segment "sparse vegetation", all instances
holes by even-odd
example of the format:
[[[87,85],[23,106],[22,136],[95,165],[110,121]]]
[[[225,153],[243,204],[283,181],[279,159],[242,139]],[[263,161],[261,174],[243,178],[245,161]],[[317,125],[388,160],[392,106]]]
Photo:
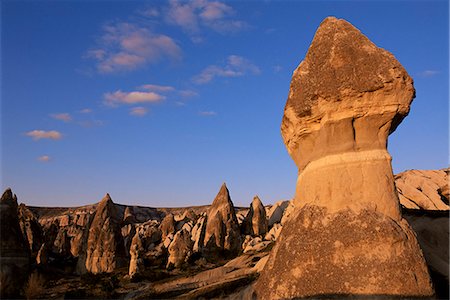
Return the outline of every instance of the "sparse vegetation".
[[[26,299],[37,299],[41,296],[45,289],[45,278],[40,274],[36,271],[30,275],[27,283],[25,286],[24,292]]]

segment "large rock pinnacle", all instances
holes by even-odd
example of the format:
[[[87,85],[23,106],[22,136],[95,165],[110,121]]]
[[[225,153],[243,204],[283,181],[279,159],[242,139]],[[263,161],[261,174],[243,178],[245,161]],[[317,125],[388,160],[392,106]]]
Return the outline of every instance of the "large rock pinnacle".
[[[255,286],[257,296],[264,299],[283,299],[324,295],[385,295],[428,296],[434,294],[425,262],[414,233],[401,215],[397,193],[395,188],[390,156],[386,149],[388,135],[393,132],[407,114],[415,93],[412,79],[391,53],[376,46],[356,28],[344,20],[328,17],[320,24],[305,58],[294,72],[281,126],[282,135],[289,153],[299,168],[299,173],[294,201],[295,208],[284,227],[265,268]]]
[[[90,226],[87,244],[86,259],[85,267],[88,272],[95,273],[108,273],[112,272],[117,268],[122,267],[126,265],[126,256],[123,239],[121,233],[121,229],[120,225],[122,220],[109,194],[107,194],[99,203],[96,209],[95,216]]]

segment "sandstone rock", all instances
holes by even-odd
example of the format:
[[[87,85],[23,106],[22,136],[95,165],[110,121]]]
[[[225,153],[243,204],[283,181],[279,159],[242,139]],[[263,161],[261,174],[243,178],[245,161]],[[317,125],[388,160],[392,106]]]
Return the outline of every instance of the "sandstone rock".
[[[194,243],[193,248],[193,252],[200,252],[203,245],[206,227],[206,214],[204,214],[199,217],[197,221],[193,227],[191,231],[191,239]]]
[[[241,242],[240,231],[233,204],[230,197],[226,184],[224,183],[209,209],[208,209],[202,250],[205,255],[217,255],[219,251],[223,250],[233,255],[238,253],[241,247]]]
[[[134,213],[133,207],[128,206],[125,208],[123,220],[124,224],[129,224],[136,223],[136,219]]]
[[[272,241],[265,241],[260,237],[250,237],[250,239],[246,240],[243,244],[243,253],[246,254],[261,252],[267,249],[272,243]]]
[[[449,180],[448,175],[449,169],[435,170],[412,170],[400,173],[395,176],[395,181],[401,204],[407,208],[431,210],[449,210],[449,189],[448,191]]]
[[[250,209],[243,223],[244,233],[249,234],[254,236],[265,235],[268,230],[268,223],[265,209],[261,201],[258,196],[255,196],[250,206]]]
[[[167,264],[167,268],[173,267],[177,268],[181,267],[185,263],[186,263],[189,258],[192,254],[193,243],[190,236],[189,232],[183,229],[175,233],[173,240],[168,248],[169,255]]]
[[[415,92],[412,79],[392,54],[378,47],[348,22],[330,17],[324,20],[319,27],[304,60],[294,72],[281,128],[283,138],[289,153],[299,169],[293,212],[284,225],[280,235],[267,263],[255,286],[256,296],[262,299],[282,299],[339,295],[430,296],[434,293],[423,255],[413,232],[401,215],[391,167],[391,158],[386,149],[388,135],[393,132],[407,114]]]
[[[291,201],[285,201],[281,200],[281,201],[276,202],[270,209],[267,215],[268,215],[269,220],[268,221],[268,226],[271,227],[276,223],[280,223],[283,216],[285,210],[288,206],[290,202]]]
[[[302,209],[296,208],[291,219],[287,221],[255,288],[257,296],[262,299],[293,299],[300,294],[305,297],[346,294],[373,295],[384,295],[388,291],[392,294],[401,295],[405,297],[431,291],[423,289],[430,284],[426,265],[416,261],[423,261],[422,253],[418,244],[409,242],[415,239],[415,234],[404,219],[399,222],[372,210],[361,211],[357,214],[350,210],[342,210],[338,213],[330,214],[323,208],[315,206],[307,206]],[[262,288],[261,283],[267,284],[270,288]]]
[[[274,241],[278,239],[280,232],[281,234],[282,225],[279,223],[275,223],[270,230],[265,236],[264,239],[268,241]]]
[[[11,189],[6,189],[0,200],[0,233],[1,237],[0,242],[0,297],[3,299],[17,297],[19,292],[27,278],[30,259],[30,255],[28,243],[24,237],[20,228],[18,213],[17,197],[12,193]]]
[[[281,225],[284,225],[289,218],[295,207],[294,205],[294,201],[289,201],[287,206],[284,210],[284,212],[280,222]]]
[[[65,215],[61,216],[58,220],[59,220],[59,226],[62,227],[68,226],[71,222],[70,215]]]
[[[420,245],[423,251],[429,269],[432,277],[434,286],[436,290],[436,299],[449,299],[449,285],[450,281],[449,274],[449,216],[448,212],[425,211],[419,210],[409,210],[403,214],[405,218],[411,226],[416,234]]]
[[[114,271],[115,269],[126,265],[126,256],[123,239],[121,233],[121,229],[120,224],[122,220],[118,215],[116,208],[108,193],[97,206],[94,218],[90,227],[87,245],[86,258],[86,271],[93,273],[108,273]]]
[[[27,241],[32,258],[35,258],[42,245],[44,241],[42,228],[33,212],[28,209],[24,204],[20,204],[18,210],[18,214],[20,227],[23,235]]]
[[[162,232],[162,239],[164,240],[168,234],[173,234],[175,233],[176,225],[175,221],[174,216],[173,214],[169,214],[165,216],[160,225],[160,229]]]
[[[133,277],[143,271],[144,265],[143,255],[145,251],[139,234],[137,231],[132,240],[130,248],[130,254],[129,273],[129,277]]]

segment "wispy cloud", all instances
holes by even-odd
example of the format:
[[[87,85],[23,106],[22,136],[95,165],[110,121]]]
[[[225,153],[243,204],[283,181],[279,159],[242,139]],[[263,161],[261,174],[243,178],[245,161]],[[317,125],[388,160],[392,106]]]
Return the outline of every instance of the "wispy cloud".
[[[88,128],[99,127],[104,125],[104,122],[100,120],[92,119],[94,120],[85,120],[78,122],[79,125],[83,127]]]
[[[439,74],[440,72],[436,70],[426,70],[422,72],[420,72],[417,74],[421,77],[431,77]]]
[[[184,98],[188,98],[198,96],[198,93],[196,91],[190,90],[181,90],[178,92],[180,96]]]
[[[173,60],[177,60],[181,58],[181,49],[173,39],[166,35],[153,33],[149,28],[135,24],[124,22],[120,22],[103,26],[103,33],[98,41],[98,45],[87,52],[86,57],[90,58],[96,61],[96,67],[99,73],[111,73],[134,70],[148,64],[155,63],[164,58],[168,58]]]
[[[93,110],[89,108],[86,108],[81,110],[80,109],[79,113],[86,114],[92,113],[93,111]]]
[[[42,155],[44,156],[40,156],[36,159],[39,161],[44,162],[49,162],[51,160],[50,156],[46,155]]]
[[[60,113],[56,114],[51,114],[50,116],[55,119],[58,120],[60,120],[66,122],[70,122],[72,121],[72,117],[71,116],[69,113]]]
[[[283,70],[283,67],[280,65],[277,65],[273,66],[273,69],[274,73],[278,73]]]
[[[133,107],[132,109],[131,107],[129,114],[135,116],[141,117],[145,116],[148,112],[149,110],[147,108],[143,107]]]
[[[165,96],[154,92],[144,92],[140,91],[124,92],[120,91],[122,90],[118,90],[110,93],[104,93],[104,104],[111,106],[117,106],[121,104],[129,104],[150,103],[154,103],[159,102],[165,99]]]
[[[202,40],[198,37],[202,28],[206,28],[211,29],[222,34],[233,33],[248,28],[249,26],[246,22],[233,18],[235,14],[234,8],[222,2],[218,1],[197,0],[191,1],[185,1],[171,0],[165,18],[168,23],[179,26],[186,32],[192,36],[194,42]]]
[[[214,111],[200,111],[199,114],[201,116],[215,116],[218,114]]]
[[[212,65],[207,67],[199,74],[193,77],[193,82],[197,84],[204,84],[209,82],[216,77],[240,77],[249,74],[257,75],[261,72],[259,68],[248,60],[240,56],[234,55],[229,55],[226,62],[224,66]]]
[[[39,130],[34,130],[26,133],[24,134],[27,136],[32,137],[33,140],[37,141],[41,139],[47,139],[58,140],[62,138],[62,134],[60,132],[53,130],[49,131]]]
[[[143,89],[156,92],[169,92],[174,90],[174,87],[170,86],[157,85],[153,84],[146,84],[144,85],[143,85],[139,88]]]

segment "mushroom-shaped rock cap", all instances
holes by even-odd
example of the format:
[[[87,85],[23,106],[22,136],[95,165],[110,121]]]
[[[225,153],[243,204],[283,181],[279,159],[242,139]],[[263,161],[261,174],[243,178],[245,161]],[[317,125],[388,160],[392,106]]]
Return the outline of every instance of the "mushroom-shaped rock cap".
[[[308,136],[316,131],[326,123],[344,119],[357,119],[383,115],[375,123],[374,127],[379,126],[383,127],[383,133],[379,141],[366,140],[354,143],[349,143],[346,150],[356,150],[367,147],[375,143],[377,148],[385,147],[386,140],[389,133],[393,132],[402,119],[408,114],[410,105],[415,94],[413,81],[402,66],[390,52],[378,47],[350,23],[344,20],[328,17],[320,25],[309,48],[305,58],[294,72],[292,79],[281,128],[282,135],[289,152],[296,162],[300,169],[308,162],[308,158],[299,158],[299,152],[312,152],[315,141]],[[376,140],[377,133],[373,135]]]

